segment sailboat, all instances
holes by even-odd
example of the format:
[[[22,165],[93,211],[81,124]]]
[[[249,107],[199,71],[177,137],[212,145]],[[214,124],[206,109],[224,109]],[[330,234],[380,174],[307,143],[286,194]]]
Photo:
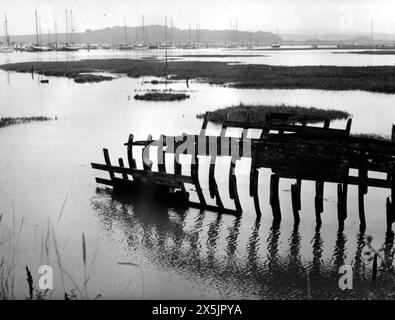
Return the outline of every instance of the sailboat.
[[[168,42],[167,37],[167,17],[165,17],[165,41],[162,43],[160,43],[158,48],[161,49],[165,49],[165,50],[173,48],[171,44]]]
[[[6,13],[5,15],[5,33],[6,45],[0,45],[0,53],[10,53],[14,51],[14,48],[10,46],[10,39],[8,35],[8,31],[7,20]]]
[[[188,43],[183,46],[182,48],[185,49],[194,49],[195,47],[194,45],[191,41],[191,23],[189,23],[189,30]]]
[[[118,48],[120,49],[118,50],[131,50],[133,49],[133,45],[129,44],[128,40],[127,29],[126,20],[124,17],[124,28],[125,42],[124,44],[120,44]]]
[[[80,45],[76,44],[73,42],[69,42],[68,31],[68,11],[66,8],[66,43],[63,45],[59,47],[58,51],[78,51],[81,47]],[[72,12],[70,9],[70,16],[72,33],[74,32],[73,25],[72,16]]]
[[[236,19],[236,30],[233,26],[232,20],[230,24],[231,36],[231,42],[226,42],[225,44],[225,48],[230,49],[235,49],[239,48],[238,41],[237,43],[238,28],[238,24]]]
[[[271,47],[274,48],[280,48],[280,46],[281,46],[279,42],[276,42],[272,44]],[[279,39],[279,32],[277,28],[277,36]]]
[[[28,50],[28,51],[37,52],[46,52],[51,50],[48,46],[40,44],[39,35],[38,19],[37,14],[37,10],[35,10],[36,31],[36,44],[32,44]]]
[[[149,49],[149,47],[145,42],[145,38],[144,21],[144,14],[142,17],[142,34],[143,42],[139,43],[138,43],[134,46],[133,47],[134,50],[145,50]]]

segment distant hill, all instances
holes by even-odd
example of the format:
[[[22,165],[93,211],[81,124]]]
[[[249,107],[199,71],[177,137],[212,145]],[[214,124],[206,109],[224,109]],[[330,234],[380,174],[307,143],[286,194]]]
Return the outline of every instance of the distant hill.
[[[236,41],[236,36],[239,44],[252,42],[262,44],[269,44],[281,41],[281,37],[271,33],[262,31],[254,32],[240,31],[236,32],[231,30],[213,30],[201,29],[199,33],[195,30],[183,30],[173,27],[173,42],[183,44],[188,43],[190,34],[191,42],[196,42],[200,39],[201,43],[212,45],[222,45],[226,42]],[[75,33],[72,36],[75,42],[90,43],[116,44],[125,42],[125,28],[118,26],[97,30],[86,30],[85,32]],[[165,38],[165,30],[163,25],[150,25],[145,27],[145,40],[150,43],[164,42]],[[129,42],[138,42],[142,41],[142,27],[126,27]],[[36,42],[36,35],[21,35],[11,36],[11,41],[19,43],[32,43]],[[63,33],[57,35],[58,42],[64,42],[67,36]],[[48,42],[49,37],[48,33],[41,35],[41,42],[44,43]],[[171,40],[171,31],[169,27],[167,31],[168,42]],[[54,42],[56,36],[51,34],[51,41]],[[0,38],[3,42],[5,38]]]
[[[372,41],[370,34],[358,33],[353,34],[349,33],[323,33],[321,34],[282,34],[281,37],[285,43],[302,43],[331,44],[329,43],[336,44],[352,43],[365,44],[372,44],[391,43],[395,41],[395,35],[389,34],[375,33]]]

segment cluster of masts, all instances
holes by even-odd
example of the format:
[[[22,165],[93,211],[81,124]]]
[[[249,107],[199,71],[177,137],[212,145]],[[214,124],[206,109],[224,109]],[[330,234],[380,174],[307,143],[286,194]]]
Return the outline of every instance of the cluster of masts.
[[[136,31],[136,41],[134,44],[129,40],[127,30],[126,20],[124,18],[124,37],[125,35],[124,43],[117,45],[116,48],[123,50],[134,50],[157,49],[174,49],[178,48],[191,49],[203,48],[205,46],[201,41],[201,34],[200,25],[196,25],[195,42],[192,41],[192,34],[191,23],[189,23],[189,31],[188,42],[182,46],[180,42],[178,42],[178,46],[174,39],[174,33],[173,18],[170,19],[170,29],[168,26],[168,22],[167,17],[165,17],[164,26],[164,41],[155,44],[148,42],[146,33],[144,25],[144,14],[142,17],[141,41],[138,41],[139,37],[138,33]],[[168,34],[170,31],[170,35]]]
[[[124,18],[124,42],[117,44],[80,44],[75,41],[75,29],[72,10],[65,9],[65,28],[66,34],[63,42],[58,42],[58,33],[56,20],[54,23],[54,35],[51,40],[51,30],[48,31],[48,42],[42,41],[41,21],[35,9],[35,27],[36,39],[35,43],[25,44],[11,44],[8,32],[8,23],[6,13],[4,17],[5,43],[0,44],[0,52],[11,52],[15,50],[20,51],[35,52],[58,51],[77,51],[81,49],[107,49],[132,50],[161,49],[174,49],[178,48],[189,49],[196,49],[208,47],[208,43],[204,44],[202,40],[200,24],[196,24],[196,29],[194,39],[192,39],[192,26],[189,22],[188,42],[181,44],[180,40],[177,44],[174,40],[174,32],[173,19],[170,19],[170,29],[168,26],[168,20],[165,16],[164,33],[164,41],[154,44],[146,39],[148,39],[144,24],[144,14],[141,18],[142,27],[140,32],[136,31],[136,38],[135,42],[130,41],[128,33],[128,27]],[[239,44],[238,20],[236,18],[235,23],[231,22],[231,41],[225,43],[225,48],[238,48],[242,47],[253,48],[252,31],[250,34],[250,43],[243,44]],[[273,43],[271,47],[280,47],[280,43]]]

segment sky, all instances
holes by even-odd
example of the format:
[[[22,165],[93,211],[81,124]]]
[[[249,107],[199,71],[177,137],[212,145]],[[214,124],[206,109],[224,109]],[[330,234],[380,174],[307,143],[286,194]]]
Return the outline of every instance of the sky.
[[[124,24],[124,18],[129,26],[141,25],[141,16],[144,15],[145,24],[164,24],[165,17],[172,18],[174,26],[186,30],[191,22],[192,28],[199,24],[201,29],[230,29],[231,21],[234,27],[237,19],[239,30],[253,31],[262,30],[282,34],[289,33],[318,34],[331,33],[370,33],[372,19],[374,32],[380,33],[395,34],[395,0],[377,0],[373,1],[363,0],[66,0],[0,0],[0,20],[4,20],[4,13],[7,13],[9,34],[13,35],[26,34],[33,34],[35,30],[34,9],[38,11],[42,32],[54,31],[54,22],[57,21],[58,32],[65,32],[65,10],[70,8],[73,12],[73,18],[76,31],[82,32],[88,29],[100,29]],[[4,34],[4,21],[0,25],[0,32]]]

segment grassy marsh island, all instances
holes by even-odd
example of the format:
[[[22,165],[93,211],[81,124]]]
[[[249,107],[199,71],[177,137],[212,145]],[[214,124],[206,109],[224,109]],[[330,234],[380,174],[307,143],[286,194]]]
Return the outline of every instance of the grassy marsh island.
[[[246,115],[249,114],[251,119],[258,122],[260,121],[264,122],[267,114],[272,112],[292,114],[300,116],[307,116],[312,118],[311,123],[316,123],[324,121],[325,119],[336,120],[343,120],[349,118],[350,114],[344,111],[329,109],[319,109],[311,107],[289,106],[283,104],[281,105],[247,105],[241,104],[236,106],[232,106],[215,110],[208,115],[208,120],[214,123],[222,124],[225,120],[236,121],[246,121]],[[205,114],[198,114],[196,118],[204,118]]]
[[[126,74],[130,77],[136,78],[144,76],[164,77],[171,75],[170,80],[196,79],[218,85],[227,85],[238,88],[292,89],[352,90],[361,90],[373,92],[395,93],[395,66],[350,67],[328,66],[276,66],[252,64],[229,64],[225,62],[183,61],[171,61],[166,64],[160,61],[152,61],[132,59],[98,59],[96,60],[85,60],[65,62],[34,62],[18,63],[1,65],[0,68],[7,71],[26,72],[30,73],[33,68],[37,73],[49,76],[59,76],[72,78],[79,82],[82,73],[103,72]],[[105,81],[113,78],[91,74],[92,79],[84,78],[84,82]]]
[[[31,117],[4,117],[0,118],[0,128],[15,125],[23,124],[33,122],[39,122],[46,121],[57,120],[57,117],[53,118],[52,117],[38,116],[35,116]]]
[[[340,52],[333,52],[336,54],[359,54],[376,55],[395,55],[395,50],[365,50],[363,51],[358,51]]]
[[[137,100],[154,101],[179,101],[184,100],[189,98],[190,96],[183,93],[162,92],[147,92],[149,93],[141,94],[136,94],[133,98]]]
[[[265,57],[268,55],[258,54],[222,54],[218,53],[220,54],[193,54],[187,55],[189,54],[179,55],[175,55],[171,57],[175,57],[192,58],[190,57],[199,58],[225,58],[244,57]]]

